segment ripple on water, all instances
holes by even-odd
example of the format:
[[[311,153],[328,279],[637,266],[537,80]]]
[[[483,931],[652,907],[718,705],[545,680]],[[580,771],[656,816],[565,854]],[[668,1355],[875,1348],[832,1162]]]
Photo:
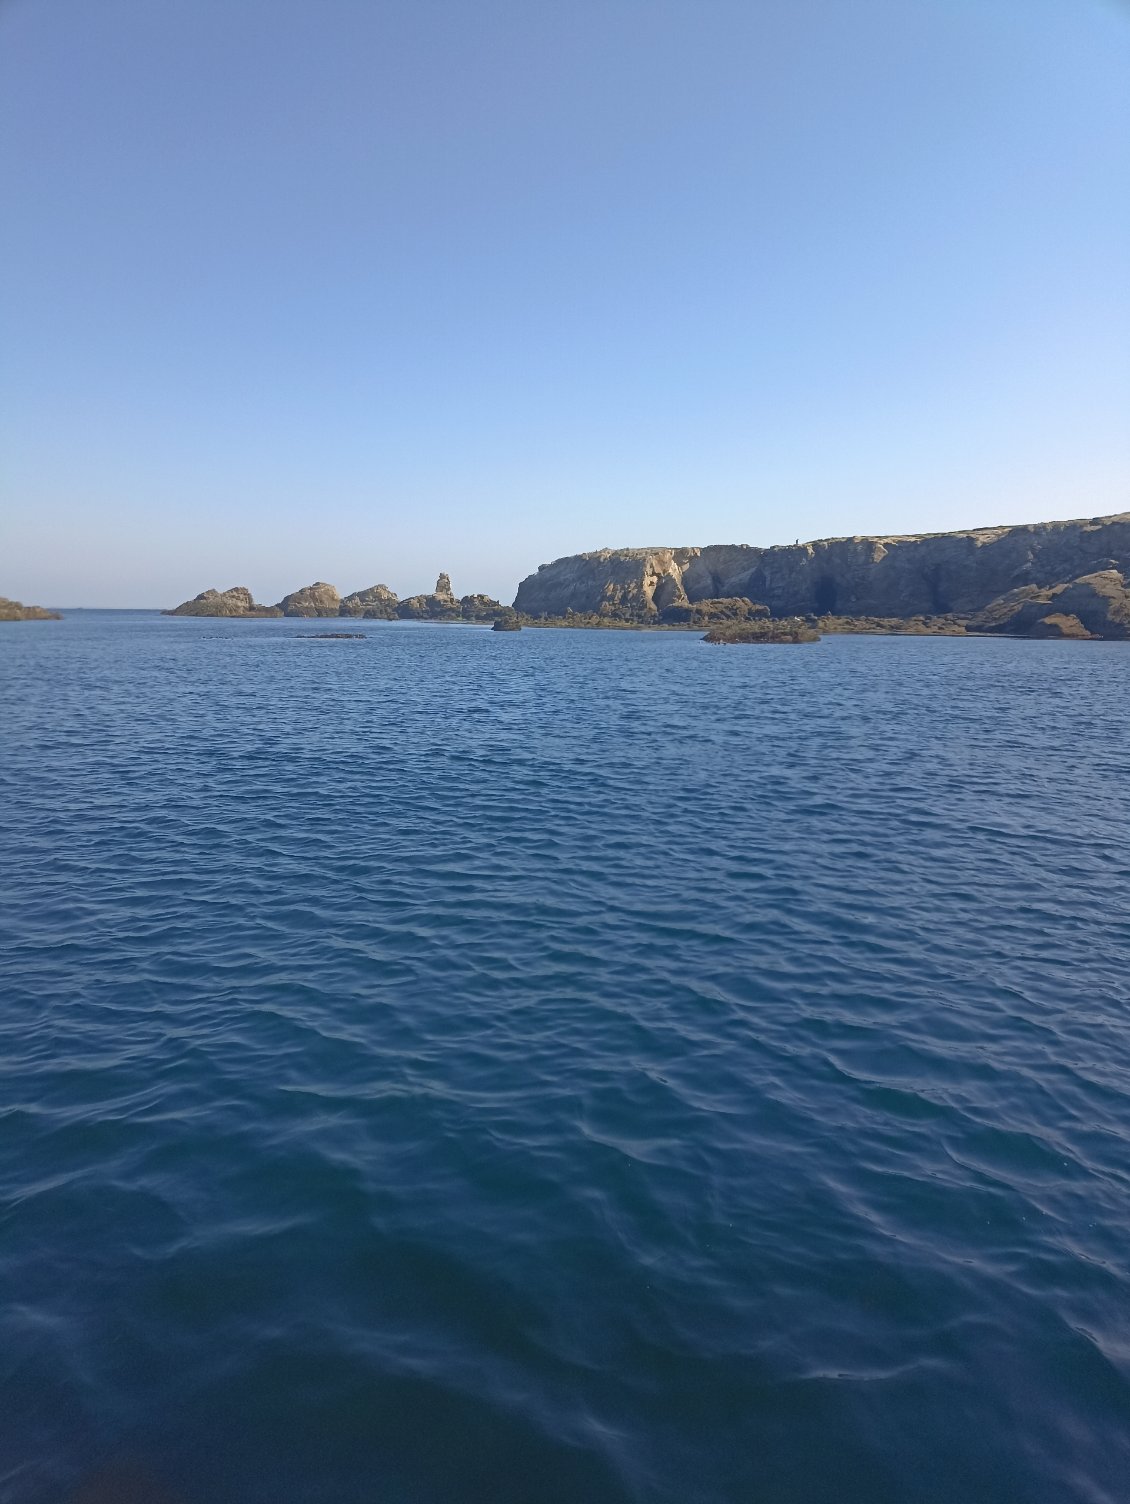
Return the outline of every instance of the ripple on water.
[[[1070,645],[919,639],[829,639],[811,653],[708,653],[692,635],[530,632],[505,643],[477,629],[371,624],[350,653],[303,652],[287,626],[77,613],[47,634],[14,633],[0,663],[7,727],[1,772],[5,1005],[0,1014],[0,1496],[14,1504],[53,1504],[107,1468],[133,1470],[185,1504],[413,1501],[867,1504],[1115,1504],[1130,1476],[1130,1014],[1124,726],[1130,654]]]

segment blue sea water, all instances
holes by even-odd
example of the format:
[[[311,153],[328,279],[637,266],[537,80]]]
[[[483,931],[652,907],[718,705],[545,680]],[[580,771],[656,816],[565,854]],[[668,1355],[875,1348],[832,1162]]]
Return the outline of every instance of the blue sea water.
[[[139,1498],[217,1504],[1122,1504],[1130,1495],[1130,645],[840,637],[805,647],[712,649],[692,634],[489,630],[410,624],[168,620],[151,613],[74,613],[61,623],[0,625],[0,952],[0,1500],[12,1504]],[[302,635],[341,626],[365,639],[325,643]]]

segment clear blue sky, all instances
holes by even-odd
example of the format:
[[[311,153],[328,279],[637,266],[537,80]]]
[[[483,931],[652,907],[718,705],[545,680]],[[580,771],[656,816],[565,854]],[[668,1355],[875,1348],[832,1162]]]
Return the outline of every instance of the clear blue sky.
[[[168,605],[207,586],[246,583],[265,601],[318,577],[348,589],[384,581],[405,595],[449,569],[456,588],[511,596],[519,578],[550,557],[605,545],[779,541],[856,532],[909,531],[1103,513],[1130,508],[1130,5],[1110,0],[175,0],[0,0],[0,593],[60,605]]]

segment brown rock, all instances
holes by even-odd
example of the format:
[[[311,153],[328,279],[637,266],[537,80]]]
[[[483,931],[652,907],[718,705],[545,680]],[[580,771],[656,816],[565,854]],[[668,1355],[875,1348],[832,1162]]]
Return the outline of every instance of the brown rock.
[[[472,594],[462,597],[459,603],[461,616],[464,620],[477,621],[492,621],[506,610],[499,602],[484,594]]]
[[[320,581],[288,594],[279,604],[279,610],[286,617],[314,617],[337,616],[340,612],[341,598],[337,589],[332,585]]]
[[[821,641],[819,634],[803,620],[794,618],[783,620],[766,620],[715,627],[702,638],[705,643],[715,644],[795,644]]]
[[[1124,574],[1116,568],[1106,568],[1049,587],[1023,586],[1005,593],[971,618],[969,631],[994,634],[1050,636],[1089,636],[1120,639],[1130,638],[1130,591]],[[1081,633],[1066,626],[1069,618],[1082,628]],[[1053,626],[1040,627],[1054,618]]]
[[[735,545],[683,548],[605,550],[573,556],[543,566],[520,584],[514,603],[519,612],[536,617],[595,612],[641,622],[680,600],[680,592],[690,603],[724,597],[742,597],[765,603],[774,615],[865,616],[880,618],[963,616],[980,611],[1011,590],[1025,586],[1047,588],[1097,572],[1096,561],[1130,570],[1130,512],[1106,517],[938,534],[841,538],[769,548]]]
[[[61,619],[60,614],[35,605],[29,606],[0,596],[0,621],[57,620]]]
[[[353,593],[342,600],[339,610],[340,616],[362,617],[373,619],[395,619],[397,613],[398,597],[390,588],[383,584],[378,584]]]
[[[212,589],[206,590],[194,598],[162,614],[182,616],[229,617],[255,616],[260,617],[278,616],[283,613],[276,607],[257,606],[248,587],[232,587],[222,592]]]

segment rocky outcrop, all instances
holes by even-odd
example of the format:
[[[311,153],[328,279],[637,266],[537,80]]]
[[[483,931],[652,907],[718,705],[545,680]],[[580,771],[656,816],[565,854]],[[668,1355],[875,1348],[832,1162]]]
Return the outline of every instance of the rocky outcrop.
[[[568,557],[540,567],[537,573],[526,578],[519,586],[513,607],[520,613],[532,616],[564,617],[567,613],[596,614],[620,620],[641,620],[669,606],[689,603],[682,581],[683,571],[698,550],[665,548],[647,549],[604,550]],[[724,593],[705,591],[703,595]]]
[[[710,644],[795,644],[821,641],[819,634],[803,620],[794,619],[752,621],[741,625],[716,626],[706,633],[702,640]]]
[[[449,574],[439,573],[434,592],[401,600],[387,585],[378,584],[354,592],[342,599],[336,587],[320,581],[288,594],[276,607],[257,606],[247,587],[233,587],[226,591],[206,590],[193,599],[164,614],[175,615],[239,617],[254,616],[280,616],[306,618],[334,616],[392,620],[399,618],[444,621],[491,621],[506,608],[486,594],[469,594],[458,600],[453,594]]]
[[[399,602],[397,612],[398,618],[410,620],[453,621],[462,619],[460,604],[454,597],[448,599],[434,593],[409,597]]]
[[[0,596],[0,621],[61,620],[60,614],[38,606],[26,605]]]
[[[925,535],[853,537],[766,548],[743,545],[715,545],[699,548],[608,549],[557,560],[521,581],[514,604],[519,612],[535,617],[594,612],[621,620],[654,620],[669,606],[723,597],[741,597],[766,604],[774,616],[809,615],[892,617],[971,615],[1012,589],[1052,587],[1095,570],[1099,560],[1130,569],[1130,512],[1108,517]]]
[[[492,621],[508,609],[499,602],[484,594],[471,594],[460,598],[460,614],[464,620],[482,622]]]
[[[283,615],[281,608],[255,605],[251,591],[246,587],[241,586],[222,591],[210,589],[162,614],[177,616],[230,617],[269,617]]]
[[[1108,560],[1109,567],[1088,573],[1053,587],[1022,586],[1006,593],[971,618],[967,627],[973,632],[1042,637],[1092,637],[1130,639],[1130,592],[1126,575]]]
[[[338,612],[342,616],[392,620],[397,616],[398,596],[385,584],[378,584],[360,591],[354,592],[342,600]]]
[[[522,630],[522,624],[515,612],[509,611],[499,616],[494,620],[492,628],[493,632],[516,632]]]
[[[284,616],[306,618],[336,616],[340,614],[341,598],[336,586],[319,581],[288,594],[279,604],[279,610]]]
[[[437,579],[435,591],[430,594],[414,596],[400,602],[396,613],[403,619],[442,621],[464,620],[469,621],[491,621],[504,609],[499,602],[486,595],[471,594],[458,599],[454,596],[449,575],[441,571]]]
[[[821,634],[879,635],[966,635],[968,618],[952,615],[942,616],[880,617],[860,616],[856,617],[824,616],[806,618]]]
[[[768,607],[743,597],[729,597],[665,605],[658,613],[659,620],[662,624],[705,626],[728,623],[737,623],[766,618],[770,615]]]

